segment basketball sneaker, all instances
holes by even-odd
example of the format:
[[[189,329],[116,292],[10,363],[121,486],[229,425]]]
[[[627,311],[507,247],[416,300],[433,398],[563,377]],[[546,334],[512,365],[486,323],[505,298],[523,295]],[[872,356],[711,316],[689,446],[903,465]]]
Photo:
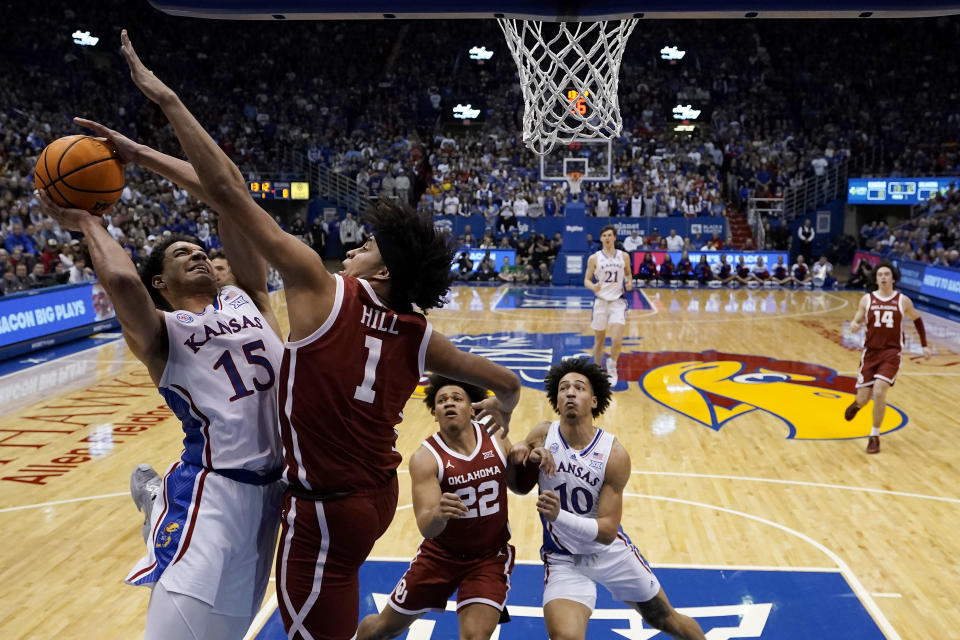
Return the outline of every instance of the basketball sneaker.
[[[869,436],[867,445],[866,449],[866,453],[870,454],[874,454],[879,453],[880,449],[880,440],[879,436]]]
[[[856,402],[852,402],[846,409],[844,413],[844,417],[846,421],[851,422],[861,408]]]
[[[161,489],[162,482],[158,473],[149,464],[138,464],[130,475],[130,492],[137,509],[145,514],[142,530],[142,535],[146,543],[149,534],[151,511],[153,503]]]
[[[611,388],[616,386],[618,379],[618,374],[617,370],[616,361],[608,359],[606,363],[606,370],[607,376],[610,382]]]

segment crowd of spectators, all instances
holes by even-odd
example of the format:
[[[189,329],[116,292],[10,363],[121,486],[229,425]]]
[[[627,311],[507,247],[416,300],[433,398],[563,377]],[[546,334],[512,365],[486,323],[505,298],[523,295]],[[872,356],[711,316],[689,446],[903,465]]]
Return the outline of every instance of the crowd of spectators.
[[[892,228],[884,221],[874,221],[863,225],[860,230],[860,247],[877,253],[886,258],[917,261],[935,266],[960,268],[960,191],[954,185],[948,191],[915,208],[914,214],[909,221]]]
[[[179,154],[175,139],[159,111],[134,89],[117,49],[120,28],[128,28],[149,65],[170,82],[228,155],[249,175],[280,177],[295,169],[298,155],[350,178],[367,195],[395,197],[434,214],[485,215],[492,245],[523,243],[529,246],[527,279],[541,278],[551,259],[541,247],[553,247],[555,239],[515,238],[516,217],[562,215],[568,196],[565,184],[540,180],[539,160],[520,141],[522,103],[515,68],[495,21],[421,21],[239,22],[177,18],[156,12],[149,4],[111,0],[88,5],[41,3],[0,42],[0,56],[14,73],[0,75],[0,228],[4,292],[92,277],[83,244],[42,217],[33,194],[32,167],[40,150],[56,137],[77,132],[72,116],[94,118],[166,153]],[[619,91],[624,133],[613,143],[611,182],[585,184],[582,196],[591,216],[679,216],[724,215],[751,196],[779,195],[847,159],[858,164],[863,175],[956,172],[960,159],[946,141],[959,139],[957,60],[931,61],[960,37],[960,20],[955,17],[904,21],[822,21],[815,30],[795,21],[649,22],[632,35],[621,70]],[[160,236],[169,232],[196,233],[212,253],[219,249],[215,212],[159,178],[132,167],[121,201],[107,219],[112,234],[137,262],[143,259]],[[337,232],[344,247],[363,240],[363,226],[292,220],[289,227],[323,253],[328,235]],[[918,222],[909,230],[912,250],[928,254],[956,230],[955,214],[951,222]],[[702,105],[705,122],[690,134],[675,133],[670,110],[679,102]],[[483,116],[470,126],[450,118],[452,106],[474,99]],[[688,52],[682,62],[670,65],[659,57],[660,48],[673,44]],[[494,51],[494,58],[483,65],[469,59],[468,50],[479,43]],[[75,30],[101,38],[97,46],[82,47],[72,41]],[[19,11],[10,0],[0,3],[9,16]]]

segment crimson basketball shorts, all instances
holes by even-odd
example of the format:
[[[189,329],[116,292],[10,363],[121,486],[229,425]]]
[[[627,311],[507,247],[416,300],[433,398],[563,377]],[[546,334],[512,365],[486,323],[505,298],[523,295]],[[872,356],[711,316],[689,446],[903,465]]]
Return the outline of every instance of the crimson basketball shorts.
[[[398,496],[397,479],[395,475],[390,481],[381,487],[359,490],[345,497],[317,501],[294,497],[288,490],[284,498],[276,571],[278,604],[284,627],[290,639],[347,640],[353,637],[358,626],[359,606],[359,588],[358,571],[370,552],[376,540],[386,531],[395,513]]]
[[[901,364],[902,354],[901,348],[890,348],[888,349],[864,349],[861,356],[861,364],[856,386],[859,388],[873,385],[876,379],[882,380],[893,386]]]
[[[483,603],[502,611],[505,606],[510,585],[510,578],[514,564],[515,550],[512,545],[506,544],[495,552],[479,558],[460,559],[443,550],[439,545],[424,541],[406,572],[396,586],[390,597],[389,604],[392,608],[405,615],[416,615],[431,611],[442,611],[446,609],[448,599],[457,591],[457,610],[470,604]]]

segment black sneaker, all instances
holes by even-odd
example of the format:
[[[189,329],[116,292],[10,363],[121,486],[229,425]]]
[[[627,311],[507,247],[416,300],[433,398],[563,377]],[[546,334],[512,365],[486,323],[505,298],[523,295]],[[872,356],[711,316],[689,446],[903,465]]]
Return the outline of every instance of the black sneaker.
[[[845,420],[849,422],[856,416],[861,407],[855,402],[852,402],[846,409],[844,415]]]

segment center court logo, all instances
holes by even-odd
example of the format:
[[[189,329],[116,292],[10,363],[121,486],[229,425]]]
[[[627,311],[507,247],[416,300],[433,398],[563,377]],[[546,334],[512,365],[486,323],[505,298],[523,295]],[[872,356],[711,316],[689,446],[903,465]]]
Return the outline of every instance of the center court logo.
[[[751,412],[762,411],[780,419],[788,429],[788,439],[837,439],[861,437],[869,434],[872,420],[870,411],[861,411],[852,422],[843,421],[844,410],[855,398],[855,378],[837,375],[836,371],[820,365],[758,356],[705,351],[705,352],[624,353],[618,362],[621,378],[639,381],[641,389],[653,400],[706,426],[718,431],[728,422]],[[883,434],[906,426],[908,417],[898,408],[889,404],[880,429]]]
[[[780,419],[785,425],[790,439],[838,439],[862,437],[870,433],[871,410],[861,411],[852,422],[843,421],[844,410],[855,398],[855,378],[838,375],[833,369],[812,363],[781,360],[772,357],[715,352],[645,352],[636,350],[642,343],[640,338],[624,339],[624,351],[617,362],[620,378],[616,394],[636,392],[627,382],[638,382],[641,390],[654,401],[718,432],[730,421],[753,412],[764,412]],[[514,371],[525,386],[543,391],[543,378],[552,364],[564,358],[590,355],[594,337],[575,333],[535,334],[522,332],[451,337],[459,348],[485,357]],[[880,433],[888,433],[906,426],[908,418],[900,408],[888,405]],[[420,385],[413,396],[423,398],[423,389]]]

